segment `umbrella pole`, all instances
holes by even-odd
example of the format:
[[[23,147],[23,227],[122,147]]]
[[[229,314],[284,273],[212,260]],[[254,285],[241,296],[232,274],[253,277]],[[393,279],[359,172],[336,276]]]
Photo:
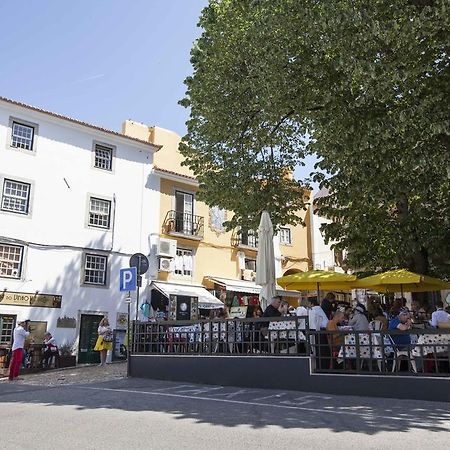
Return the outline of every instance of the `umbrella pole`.
[[[404,297],[403,292],[403,284],[400,285],[401,289],[401,297],[403,300],[403,295]]]
[[[319,305],[320,305],[320,287],[318,282],[317,284],[317,297]]]

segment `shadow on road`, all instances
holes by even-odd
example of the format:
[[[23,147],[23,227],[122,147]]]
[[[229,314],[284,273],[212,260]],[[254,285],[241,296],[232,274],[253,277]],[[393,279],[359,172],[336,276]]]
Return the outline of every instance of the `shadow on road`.
[[[191,419],[197,422],[230,427],[246,425],[256,429],[271,425],[287,429],[327,429],[337,433],[350,432],[372,435],[382,432],[400,432],[414,429],[438,432],[450,431],[450,405],[445,403],[338,396],[323,396],[307,393],[288,391],[279,391],[185,384],[145,379],[124,379],[100,383],[54,387],[32,386],[25,384],[0,384],[0,404],[10,403],[39,404],[47,406],[72,405],[78,410],[99,409],[113,409],[131,412],[136,411],[150,411],[170,414],[177,420]]]

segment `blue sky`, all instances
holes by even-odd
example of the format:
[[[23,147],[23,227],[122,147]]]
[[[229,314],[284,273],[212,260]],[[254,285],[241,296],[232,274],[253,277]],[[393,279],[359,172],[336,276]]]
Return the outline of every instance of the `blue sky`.
[[[203,7],[207,5],[208,0],[0,0],[0,15],[3,19],[0,42],[2,61],[0,65],[0,95],[104,127],[119,131],[124,120],[129,119],[173,130],[183,136],[186,131],[185,123],[189,112],[177,104],[185,92],[183,81],[191,72],[189,54],[193,43],[202,31],[196,26]],[[298,168],[295,173],[297,177],[304,177],[316,159],[309,157],[306,168]]]
[[[123,120],[130,119],[171,129],[181,134],[185,133],[186,110],[176,103],[184,94],[183,80],[190,72],[189,53],[193,43],[201,31],[196,25],[202,9],[208,0],[30,0],[26,1],[0,0],[0,15],[3,19],[0,43],[1,62],[0,67],[0,95],[119,131]]]

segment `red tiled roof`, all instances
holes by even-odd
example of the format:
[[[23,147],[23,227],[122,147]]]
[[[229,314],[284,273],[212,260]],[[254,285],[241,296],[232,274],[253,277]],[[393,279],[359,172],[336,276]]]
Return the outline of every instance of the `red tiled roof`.
[[[164,173],[177,176],[191,180],[197,181],[198,180],[194,177],[187,175],[182,174],[172,171],[165,169],[159,168],[161,167],[154,166],[154,169]]]
[[[163,145],[158,145],[136,138],[127,135],[108,129],[75,119],[59,114],[36,107],[20,102],[13,100],[0,96],[0,101],[2,101],[37,112],[46,114],[56,118],[80,125],[99,131],[103,132],[119,137],[123,138],[143,144],[155,147],[159,150]]]

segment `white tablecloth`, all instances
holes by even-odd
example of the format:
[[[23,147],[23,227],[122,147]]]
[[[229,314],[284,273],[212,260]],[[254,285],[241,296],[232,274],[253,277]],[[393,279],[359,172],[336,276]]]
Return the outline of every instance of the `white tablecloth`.
[[[304,333],[296,328],[296,321],[278,321],[274,322],[270,322],[268,329],[270,333],[270,340],[281,340],[285,339],[296,340],[296,332],[298,341],[306,341],[306,337]]]
[[[178,340],[183,339],[189,340],[190,344],[191,343],[201,340],[201,335],[200,333],[201,329],[200,324],[193,324],[195,325],[183,326],[169,327],[168,331],[172,334],[174,339]]]
[[[359,345],[360,343],[359,352],[360,350],[359,357],[364,358],[383,359],[384,358],[381,345],[381,335],[375,333],[369,334],[359,334]],[[344,338],[344,345],[340,350],[338,356],[339,360],[344,358],[344,348],[345,346],[345,358],[357,358],[356,342],[356,338],[355,334],[347,334]],[[389,346],[385,346],[385,354],[389,354],[392,350]],[[371,342],[372,346],[369,346]]]
[[[449,351],[450,339],[450,334],[424,334],[419,336],[417,343],[417,346],[412,349],[412,354],[416,357],[436,352],[437,353],[445,353]],[[431,346],[427,346],[427,344],[432,344]],[[441,344],[443,345],[436,345]]]

